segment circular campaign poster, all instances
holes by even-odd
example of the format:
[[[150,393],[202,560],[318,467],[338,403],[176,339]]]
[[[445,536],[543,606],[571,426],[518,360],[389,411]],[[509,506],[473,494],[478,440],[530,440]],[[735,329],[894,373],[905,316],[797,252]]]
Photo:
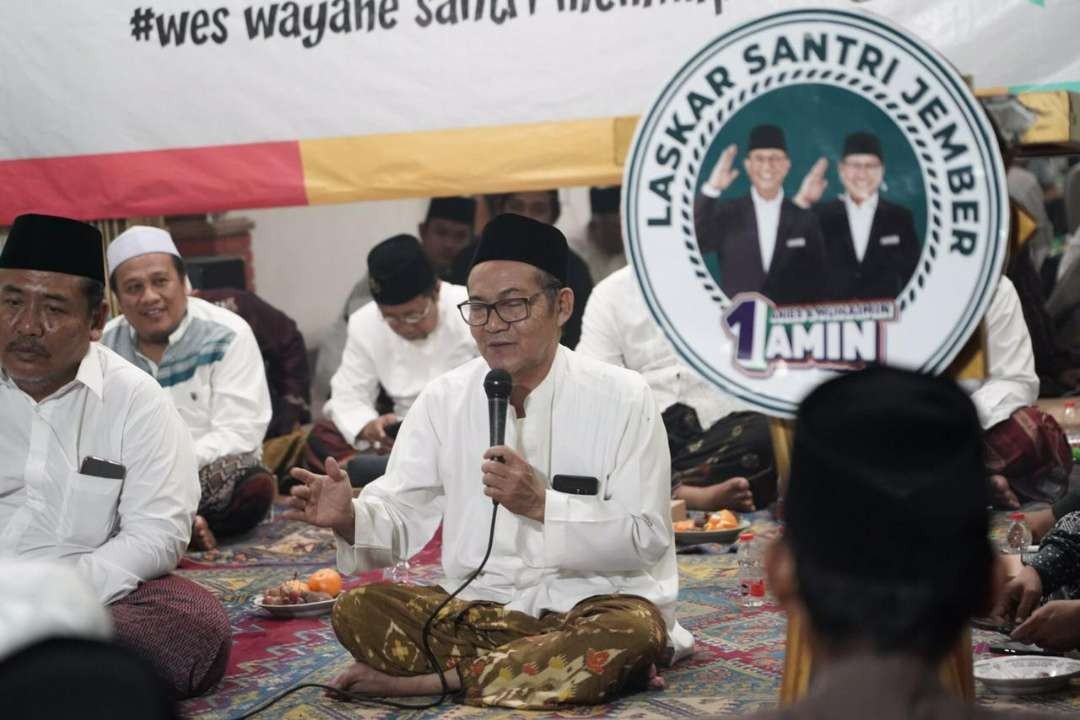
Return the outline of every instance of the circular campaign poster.
[[[959,73],[938,53],[902,29],[868,14],[811,8],[770,15],[729,30],[691,57],[666,84],[638,126],[625,172],[623,218],[628,254],[649,309],[682,358],[710,382],[770,414],[790,417],[808,391],[832,375],[874,364],[886,364],[940,374],[959,352],[987,310],[1002,269],[1009,229],[1005,172],[991,126]]]

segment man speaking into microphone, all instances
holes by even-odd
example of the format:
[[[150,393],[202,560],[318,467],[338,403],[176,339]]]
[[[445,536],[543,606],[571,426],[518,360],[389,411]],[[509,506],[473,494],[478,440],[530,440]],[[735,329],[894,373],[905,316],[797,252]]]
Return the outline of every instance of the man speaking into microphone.
[[[649,388],[638,374],[574,354],[558,342],[573,308],[574,294],[566,285],[568,248],[564,235],[551,225],[505,213],[485,226],[468,279],[469,299],[458,306],[482,356],[428,383],[402,425],[385,473],[353,500],[345,473],[328,462],[328,477],[296,470],[290,517],[334,529],[339,569],[350,573],[392,565],[422,550],[442,522],[444,586],[374,585],[355,589],[338,599],[331,619],[338,638],[358,662],[333,682],[341,690],[383,696],[439,694],[442,681],[423,650],[423,629],[431,614],[483,563],[493,516],[496,512],[491,552],[483,571],[438,614],[426,639],[450,686],[467,704],[538,709],[556,705],[601,703],[648,684],[658,661],[689,654],[693,640],[674,618],[678,581],[669,509],[670,461],[664,427]],[[505,370],[511,381],[504,444],[489,446],[489,397],[484,382],[492,370]],[[497,395],[499,383],[494,376],[487,389]]]

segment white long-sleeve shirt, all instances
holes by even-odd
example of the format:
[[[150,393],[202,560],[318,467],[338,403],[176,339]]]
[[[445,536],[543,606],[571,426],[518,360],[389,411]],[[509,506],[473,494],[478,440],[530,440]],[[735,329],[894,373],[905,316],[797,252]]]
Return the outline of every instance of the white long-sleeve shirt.
[[[968,393],[976,408],[982,427],[988,429],[1008,418],[1019,408],[1034,405],[1039,393],[1039,380],[1035,370],[1034,356],[1029,332],[1024,319],[1018,295],[1011,281],[1002,276],[984,320],[987,336],[986,345],[988,372],[983,380],[967,380],[960,383]]]
[[[366,443],[357,443],[357,436],[366,424],[378,416],[375,406],[380,383],[393,402],[395,415],[403,419],[420,393],[431,380],[477,356],[478,352],[467,325],[460,316],[457,305],[469,298],[466,287],[441,282],[437,307],[438,321],[434,331],[421,340],[407,340],[396,333],[381,316],[377,304],[371,302],[350,315],[347,341],[340,366],[331,379],[331,396],[324,408],[324,414],[332,420],[344,439],[361,447]]]
[[[139,352],[135,330],[124,316],[112,319],[106,327],[102,342],[127,360],[153,376],[168,393],[188,428],[194,441],[197,460],[200,468],[224,456],[245,453],[261,454],[261,446],[273,412],[262,357],[250,326],[238,314],[195,297],[187,297],[187,314],[169,338],[169,343],[159,365]]]
[[[877,191],[860,204],[855,202],[851,197],[845,194],[842,198],[845,208],[857,261],[861,263],[865,257],[869,243],[874,216],[878,205],[879,196]]]
[[[141,582],[174,570],[187,545],[201,492],[190,435],[166,395],[151,378],[103,346],[92,342],[74,380],[37,403],[0,370],[0,555],[36,559],[68,561],[94,589],[102,604],[125,596]],[[79,473],[87,456],[122,464],[127,469],[124,479],[108,479]]]
[[[560,348],[546,378],[525,400],[525,416],[519,420],[511,407],[505,442],[522,455],[547,487],[544,523],[499,508],[493,550],[484,573],[462,594],[462,598],[491,600],[537,617],[545,610],[564,612],[588,596],[617,593],[638,595],[652,601],[663,613],[677,658],[691,650],[693,639],[675,620],[678,579],[670,514],[670,460],[665,432],[650,390],[640,376]],[[385,475],[366,487],[354,503],[356,514],[354,545],[337,538],[338,566],[347,573],[389,565],[420,550],[443,522],[443,569],[454,589],[481,563],[487,542],[493,502],[484,494],[480,468],[488,443],[487,399],[482,385],[489,368],[481,357],[432,381],[422,393],[403,423]],[[600,486],[596,496],[571,495],[549,489],[556,474],[597,477]]]
[[[648,310],[630,266],[615,272],[595,286],[584,312],[581,339],[576,349],[578,353],[635,371],[641,374],[651,389],[661,411],[678,402],[693,407],[704,430],[731,412],[750,409],[744,403],[710,385],[681,360]]]

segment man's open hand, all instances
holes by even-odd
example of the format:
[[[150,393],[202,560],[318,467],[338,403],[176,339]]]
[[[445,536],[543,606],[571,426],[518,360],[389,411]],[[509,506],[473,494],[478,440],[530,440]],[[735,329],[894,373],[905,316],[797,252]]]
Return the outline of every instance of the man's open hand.
[[[825,176],[829,161],[823,157],[818,159],[804,178],[793,202],[800,207],[807,208],[818,202],[826,190],[828,182]]]
[[[291,488],[287,503],[291,509],[282,514],[284,518],[306,522],[313,525],[330,528],[351,544],[354,540],[354,529],[355,517],[351,485],[347,475],[333,457],[326,460],[327,475],[318,475],[300,468],[293,468],[290,472],[291,476],[302,483]]]
[[[485,461],[482,465],[484,493],[514,513],[543,522],[546,494],[546,488],[536,475],[532,467],[519,455],[507,446],[496,446],[487,450],[483,457]],[[503,462],[499,462],[496,458],[502,458]]]
[[[739,174],[738,170],[733,169],[734,158],[737,152],[737,145],[731,144],[722,152],[707,182],[707,184],[717,192],[724,192],[735,180]]]

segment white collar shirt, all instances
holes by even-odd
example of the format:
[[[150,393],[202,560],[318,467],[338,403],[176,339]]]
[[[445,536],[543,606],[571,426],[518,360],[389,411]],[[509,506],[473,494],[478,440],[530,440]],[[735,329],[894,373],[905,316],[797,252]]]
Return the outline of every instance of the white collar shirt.
[[[870,235],[874,217],[878,204],[879,196],[876,192],[860,204],[855,203],[847,194],[842,196],[845,207],[856,258],[861,263],[865,257],[870,240]]]
[[[153,376],[168,393],[193,437],[199,467],[229,455],[253,453],[259,456],[272,411],[263,358],[251,328],[242,317],[224,308],[195,297],[189,297],[187,313],[170,338],[160,363],[154,363],[139,351],[135,330],[124,316],[114,318],[106,327],[102,342],[130,362]]]
[[[751,196],[755,215],[764,272],[769,272],[777,241],[781,210],[784,194],[782,189],[775,198],[768,200],[762,197],[755,188],[751,187]]]
[[[650,391],[640,376],[559,347],[549,375],[526,398],[524,419],[509,411],[506,443],[521,453],[547,487],[544,523],[499,508],[492,553],[484,572],[460,595],[464,598],[494,601],[537,617],[545,611],[565,612],[589,596],[617,593],[638,595],[652,601],[663,614],[677,658],[691,650],[692,638],[675,620],[678,579],[670,514],[670,462],[665,431]],[[483,382],[489,368],[481,357],[429,383],[405,419],[384,476],[367,486],[355,501],[355,540],[352,546],[337,536],[338,567],[347,573],[390,565],[421,550],[442,522],[443,540],[442,562],[448,588],[456,588],[481,563],[487,543],[493,503],[483,492],[480,469],[488,442],[488,411]],[[600,481],[597,496],[578,496],[550,490],[552,477],[558,474],[592,476]]]
[[[615,272],[595,286],[586,306],[583,318],[582,333],[576,352],[640,373],[651,389],[661,412],[676,403],[682,403],[694,409],[703,428],[707,429],[719,419],[733,412],[750,409],[734,397],[715,388],[680,359],[649,311],[630,267]]]
[[[344,439],[362,449],[367,443],[355,440],[363,427],[378,416],[375,406],[380,384],[392,400],[394,414],[403,419],[427,383],[446,372],[476,357],[478,353],[468,326],[460,316],[457,305],[467,300],[467,288],[442,281],[437,305],[438,321],[434,331],[422,340],[408,340],[398,335],[382,317],[377,304],[369,303],[352,314],[348,326],[348,337],[340,366],[331,379],[331,396],[324,408],[324,414],[333,422]]]
[[[187,545],[200,491],[191,438],[165,393],[144,373],[98,343],[91,343],[74,380],[37,403],[0,370],[0,556],[63,561],[72,564],[105,604],[117,600],[145,581],[174,570]],[[112,479],[79,473],[87,456],[123,465],[127,472],[123,479]]]

